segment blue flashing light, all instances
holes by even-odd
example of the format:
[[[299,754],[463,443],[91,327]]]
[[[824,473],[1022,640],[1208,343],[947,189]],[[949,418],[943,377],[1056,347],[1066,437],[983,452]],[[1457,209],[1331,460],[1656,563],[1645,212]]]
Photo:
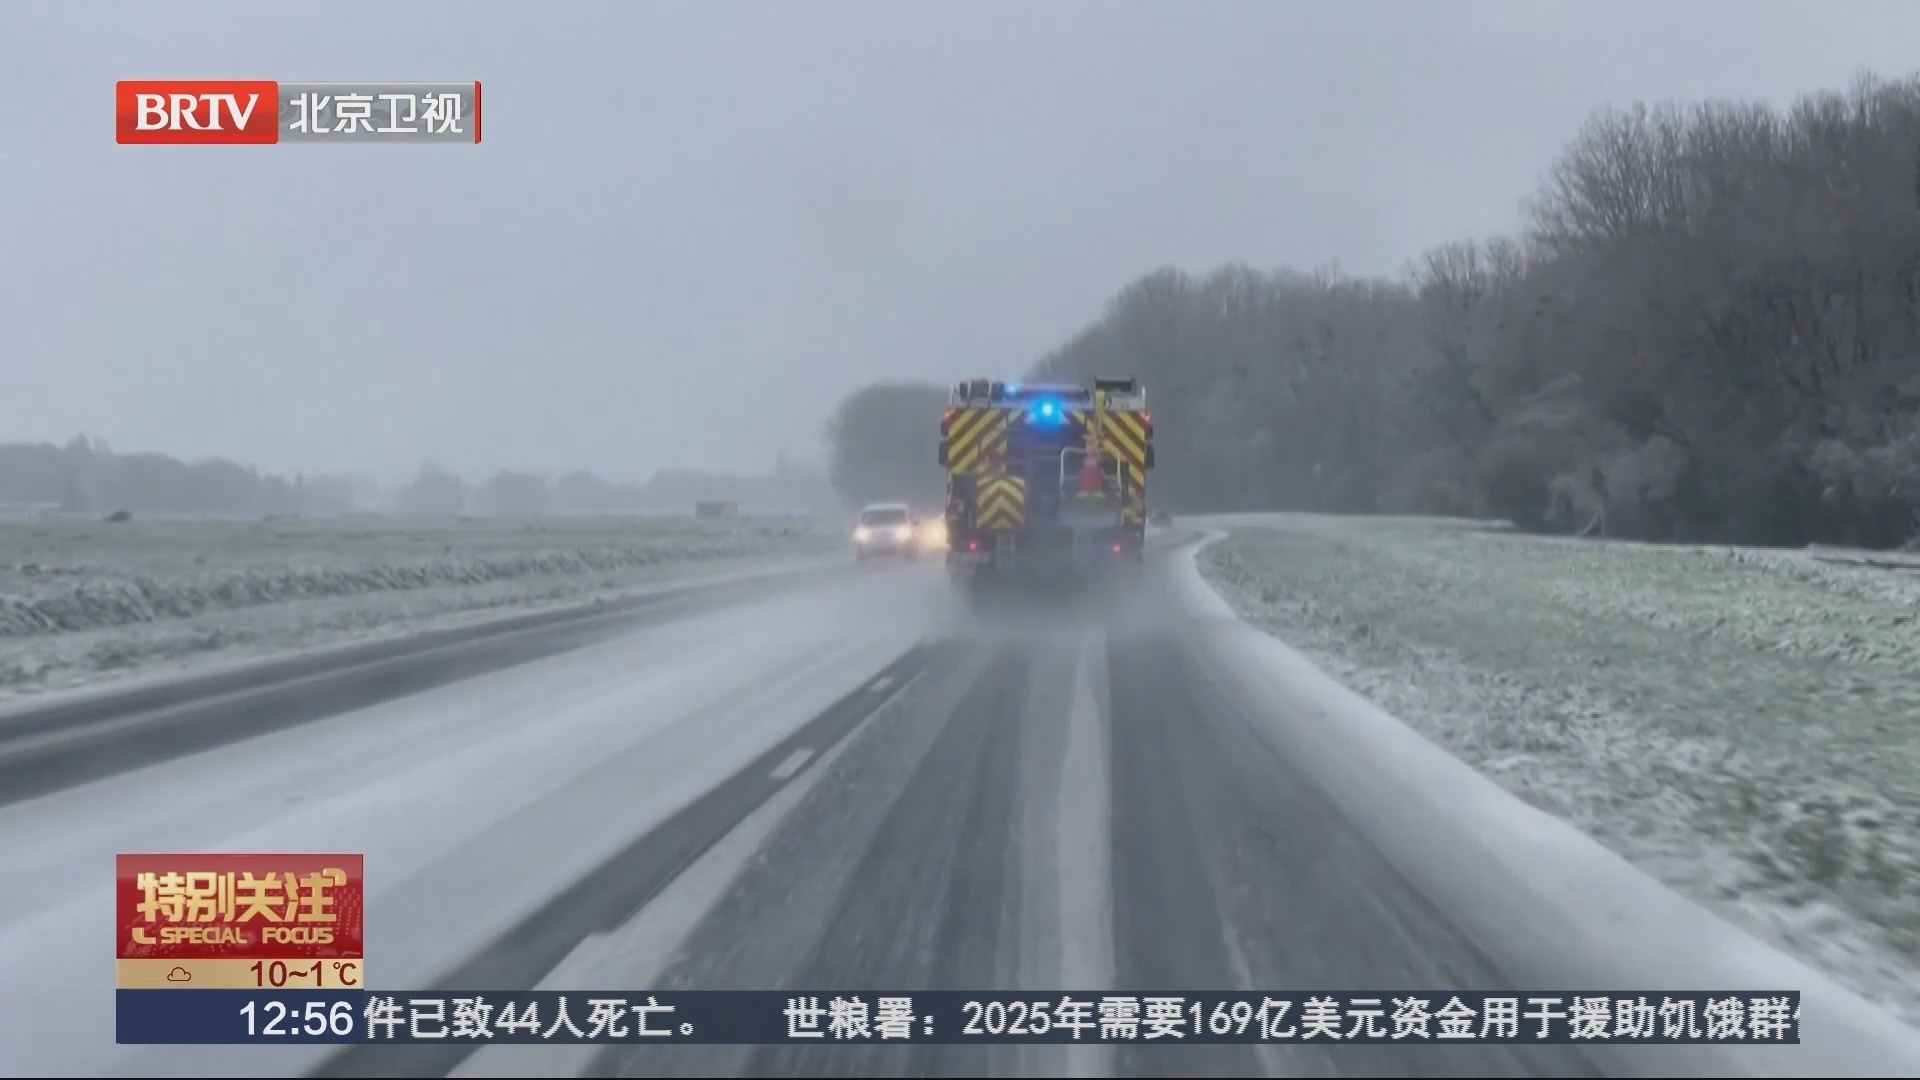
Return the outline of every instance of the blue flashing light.
[[[1042,425],[1053,426],[1064,421],[1064,413],[1058,401],[1049,398],[1039,400],[1034,404],[1031,414],[1032,421]]]

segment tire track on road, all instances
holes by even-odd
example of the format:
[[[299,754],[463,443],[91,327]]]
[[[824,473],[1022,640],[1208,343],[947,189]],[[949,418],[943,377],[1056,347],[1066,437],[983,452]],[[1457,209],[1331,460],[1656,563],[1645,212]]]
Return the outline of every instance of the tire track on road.
[[[801,729],[768,750],[716,788],[615,855],[514,926],[467,963],[433,983],[436,990],[531,990],[589,935],[614,931],[660,893],[671,881],[803,770],[799,766],[780,776],[773,775],[802,748],[817,753],[836,744],[916,676],[942,660],[940,646],[916,645]],[[479,1048],[475,1046],[370,1046],[352,1046],[329,1058],[307,1075],[315,1077],[443,1077]],[[872,690],[879,677],[887,678],[888,692]]]

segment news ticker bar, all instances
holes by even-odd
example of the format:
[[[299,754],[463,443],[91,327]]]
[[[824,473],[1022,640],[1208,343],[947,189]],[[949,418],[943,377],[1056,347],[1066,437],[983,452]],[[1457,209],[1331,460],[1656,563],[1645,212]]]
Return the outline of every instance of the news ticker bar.
[[[125,1044],[527,1044],[678,1043],[707,1045],[1053,1043],[1096,1042],[1210,1043],[1319,1042],[1361,1044],[1799,1044],[1799,992],[1584,993],[1258,993],[1226,994],[697,992],[431,992],[120,989],[117,993],[117,1042]]]
[[[232,145],[294,143],[376,143],[381,142],[480,143],[482,125],[481,83],[475,82],[285,82],[265,80],[135,80],[116,83],[116,140],[122,144],[171,144]]]

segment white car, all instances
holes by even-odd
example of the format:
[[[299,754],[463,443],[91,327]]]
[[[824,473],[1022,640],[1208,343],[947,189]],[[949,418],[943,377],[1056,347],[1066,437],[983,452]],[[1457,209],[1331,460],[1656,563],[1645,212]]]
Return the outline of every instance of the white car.
[[[875,503],[861,510],[853,535],[857,558],[862,560],[878,556],[894,556],[911,557],[919,552],[917,532],[911,508],[905,503]]]

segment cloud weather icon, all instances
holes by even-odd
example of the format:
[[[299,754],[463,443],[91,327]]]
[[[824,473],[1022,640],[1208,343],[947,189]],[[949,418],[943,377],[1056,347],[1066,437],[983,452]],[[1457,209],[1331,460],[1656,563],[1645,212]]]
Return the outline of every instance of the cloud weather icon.
[[[184,967],[176,966],[169,970],[166,976],[167,981],[172,982],[187,982],[191,981],[192,976]]]

